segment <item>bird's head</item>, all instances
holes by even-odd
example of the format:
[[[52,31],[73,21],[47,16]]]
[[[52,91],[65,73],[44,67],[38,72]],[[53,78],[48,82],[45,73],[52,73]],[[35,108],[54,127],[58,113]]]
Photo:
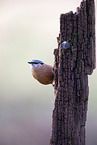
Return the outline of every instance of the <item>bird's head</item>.
[[[38,60],[33,60],[27,63],[31,64],[32,67],[39,67],[44,64],[42,61]]]

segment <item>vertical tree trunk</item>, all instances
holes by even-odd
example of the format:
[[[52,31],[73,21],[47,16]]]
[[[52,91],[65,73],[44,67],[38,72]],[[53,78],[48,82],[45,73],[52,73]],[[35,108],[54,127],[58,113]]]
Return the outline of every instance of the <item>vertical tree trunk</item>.
[[[71,12],[64,14],[61,15],[60,20],[60,34],[58,40],[58,49],[54,49],[55,61],[55,87],[54,85],[55,91],[55,107],[53,111],[52,132],[51,138],[50,141],[50,145],[84,145],[86,144],[85,135],[85,128],[87,112],[88,96],[89,92],[88,81],[88,75],[91,75],[95,66],[95,19],[94,0],[84,0],[81,4],[76,13]]]

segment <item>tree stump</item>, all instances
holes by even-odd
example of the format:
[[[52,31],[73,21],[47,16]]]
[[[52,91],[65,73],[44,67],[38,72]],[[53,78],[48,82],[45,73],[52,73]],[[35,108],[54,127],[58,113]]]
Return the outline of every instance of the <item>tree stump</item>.
[[[93,69],[95,69],[95,9],[94,0],[85,0],[83,1],[82,1],[80,6],[74,14],[71,10],[71,12],[65,14],[61,14],[60,21],[60,33],[58,39],[58,49],[54,49],[55,61],[55,65],[54,76],[55,84],[54,88],[55,92],[55,104],[53,112],[52,130],[52,134],[50,140],[50,145],[86,145],[85,134],[85,127],[87,115],[88,96],[89,94],[88,79],[88,75],[92,75]]]

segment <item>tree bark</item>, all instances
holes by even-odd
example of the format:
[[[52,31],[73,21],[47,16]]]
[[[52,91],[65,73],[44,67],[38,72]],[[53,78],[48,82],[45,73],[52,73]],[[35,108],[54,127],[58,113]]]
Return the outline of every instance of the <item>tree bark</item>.
[[[61,14],[60,21],[60,33],[58,39],[58,49],[54,49],[55,61],[55,65],[54,76],[55,84],[54,88],[55,92],[55,104],[52,119],[53,117],[52,126],[52,134],[50,140],[50,145],[86,145],[85,133],[85,129],[87,114],[88,97],[89,93],[88,80],[88,75],[92,75],[93,69],[95,69],[95,9],[94,0],[84,0],[81,4],[80,6],[74,14],[71,10],[71,12],[65,14]],[[66,47],[65,43],[70,47]]]

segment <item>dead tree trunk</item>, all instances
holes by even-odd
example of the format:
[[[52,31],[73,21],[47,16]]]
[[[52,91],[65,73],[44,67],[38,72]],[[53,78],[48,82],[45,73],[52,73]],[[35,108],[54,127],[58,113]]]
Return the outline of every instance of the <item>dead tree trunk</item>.
[[[58,49],[54,49],[55,61],[55,76],[54,74],[55,80],[55,107],[53,111],[52,132],[51,138],[50,141],[50,145],[86,145],[85,134],[85,128],[87,112],[88,96],[89,92],[88,81],[88,75],[92,75],[93,69],[95,69],[95,19],[94,0],[84,0],[81,4],[80,6],[75,13],[71,12],[64,14],[61,15],[60,20],[60,34],[58,38]],[[64,42],[67,41],[67,43]]]

